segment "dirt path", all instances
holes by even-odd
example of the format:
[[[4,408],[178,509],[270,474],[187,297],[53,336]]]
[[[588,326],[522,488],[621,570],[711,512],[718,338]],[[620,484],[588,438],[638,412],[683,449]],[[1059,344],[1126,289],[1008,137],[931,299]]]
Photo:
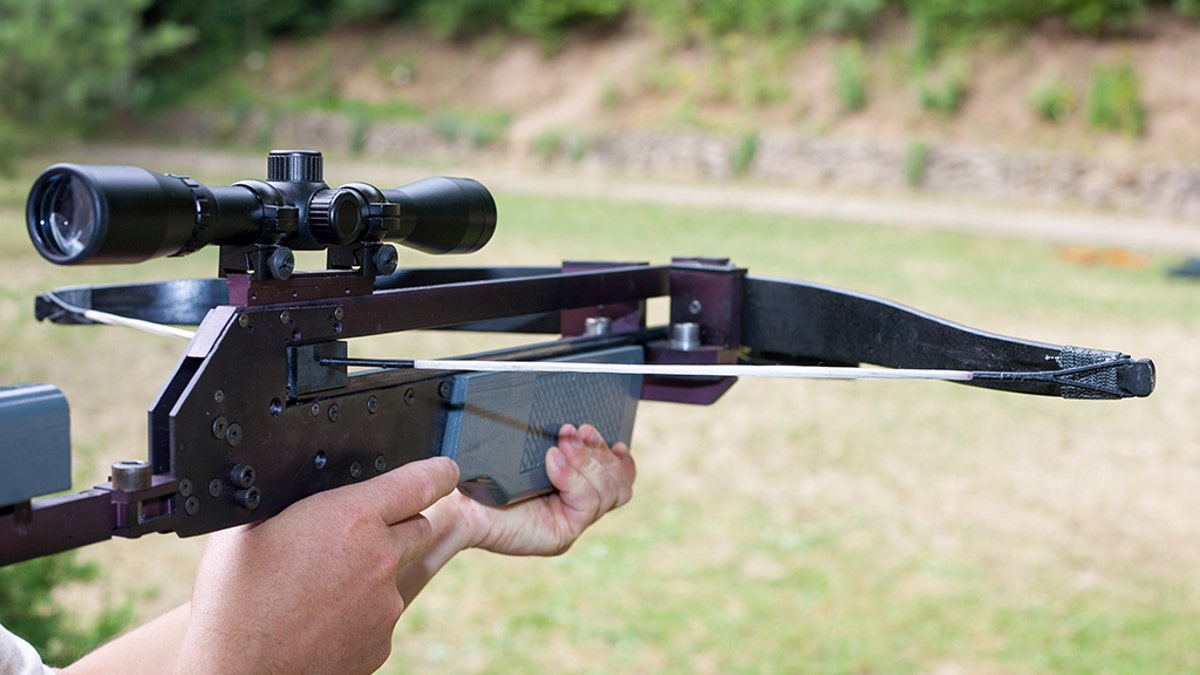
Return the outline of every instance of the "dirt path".
[[[834,192],[802,187],[765,186],[747,183],[670,182],[656,179],[540,172],[525,166],[424,167],[333,157],[326,160],[326,174],[332,183],[350,176],[382,185],[409,181],[433,172],[475,177],[497,192],[558,195],[724,209],[895,226],[965,232],[1087,246],[1127,248],[1140,251],[1200,255],[1200,224],[1139,215],[1062,210],[927,198],[917,195]],[[208,149],[88,144],[63,149],[51,160],[136,165],[154,170],[189,174],[202,181],[261,176],[265,163],[261,155]]]

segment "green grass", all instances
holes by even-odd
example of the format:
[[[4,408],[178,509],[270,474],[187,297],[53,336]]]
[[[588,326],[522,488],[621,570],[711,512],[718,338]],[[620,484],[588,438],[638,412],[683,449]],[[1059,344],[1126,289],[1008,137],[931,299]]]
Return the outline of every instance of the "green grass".
[[[492,243],[470,259],[436,259],[403,250],[401,265],[550,264],[566,259],[666,262],[673,255],[726,256],[756,274],[809,280],[881,295],[978,327],[1053,342],[1123,350],[1157,359],[1160,390],[1147,401],[1096,403],[1023,397],[936,383],[836,383],[744,380],[711,409],[643,403],[634,440],[640,475],[632,503],[603,521],[561,559],[507,559],[470,552],[452,563],[407,612],[396,634],[395,654],[384,672],[501,672],[1102,673],[1195,672],[1200,638],[1200,544],[1193,521],[1200,504],[1198,405],[1200,293],[1163,273],[1172,258],[1152,256],[1144,268],[1082,267],[1063,261],[1044,243],[718,210],[499,193],[500,222]],[[29,317],[32,292],[65,284],[211,274],[211,252],[134,267],[60,269],[39,261],[26,242],[19,212],[29,174],[0,189],[0,255],[9,271],[0,298],[0,361],[5,379],[59,382],[72,403],[78,474],[100,477],[106,462],[143,452],[145,408],[177,358],[182,345],[113,329],[44,327]],[[187,596],[196,547],[166,537],[90,548],[112,585],[159,589],[159,599],[137,607],[146,614]],[[469,351],[472,337],[421,337],[438,349]],[[338,171],[373,180],[350,165]]]

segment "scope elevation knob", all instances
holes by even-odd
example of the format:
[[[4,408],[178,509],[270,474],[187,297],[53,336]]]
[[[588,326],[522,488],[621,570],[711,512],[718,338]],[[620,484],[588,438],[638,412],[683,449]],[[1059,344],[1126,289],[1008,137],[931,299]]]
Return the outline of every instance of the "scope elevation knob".
[[[274,150],[268,154],[267,180],[271,182],[285,182],[316,183],[323,182],[323,160],[320,151],[302,150]]]

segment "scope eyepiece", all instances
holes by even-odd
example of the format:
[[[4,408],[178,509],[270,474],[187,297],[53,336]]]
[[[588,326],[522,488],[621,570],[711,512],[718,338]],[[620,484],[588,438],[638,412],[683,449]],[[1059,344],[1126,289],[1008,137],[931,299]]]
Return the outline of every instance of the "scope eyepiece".
[[[186,255],[210,244],[247,248],[274,246],[308,250],[336,247],[347,250],[391,241],[432,254],[467,253],[483,248],[494,232],[497,209],[490,193],[479,182],[464,178],[428,178],[400,188],[381,190],[365,183],[353,183],[332,189],[320,179],[320,154],[312,151],[277,151],[271,154],[268,181],[248,180],[229,186],[206,186],[185,176],[162,174],[132,166],[57,164],[45,169],[32,186],[26,206],[27,227],[34,246],[49,261],[62,265],[134,263],[158,257]],[[305,161],[310,170],[302,175],[276,167],[282,160]]]

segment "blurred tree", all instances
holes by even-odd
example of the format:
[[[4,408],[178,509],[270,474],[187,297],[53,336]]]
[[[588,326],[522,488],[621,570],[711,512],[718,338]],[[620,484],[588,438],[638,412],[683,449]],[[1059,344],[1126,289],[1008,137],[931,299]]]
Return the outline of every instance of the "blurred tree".
[[[86,131],[103,121],[112,111],[126,105],[132,92],[137,66],[142,56],[167,48],[188,36],[167,28],[147,35],[140,31],[140,13],[149,0],[0,0],[0,86],[5,94],[0,99],[0,158],[10,158],[22,140],[34,144],[45,138]]]

